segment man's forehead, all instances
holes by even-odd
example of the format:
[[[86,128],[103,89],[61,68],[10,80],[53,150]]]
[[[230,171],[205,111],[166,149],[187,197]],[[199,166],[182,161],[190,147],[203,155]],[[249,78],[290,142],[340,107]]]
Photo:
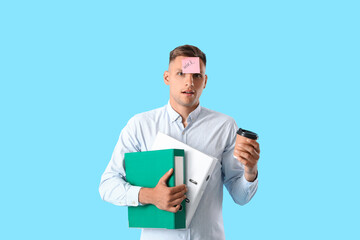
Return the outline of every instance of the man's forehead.
[[[199,57],[187,57],[182,59],[182,69],[183,73],[200,73],[200,61]]]
[[[191,57],[181,56],[177,56],[175,59],[170,62],[169,67],[171,66],[172,69],[176,71],[181,71],[184,73],[203,73],[205,70],[205,66],[201,59],[198,57]]]

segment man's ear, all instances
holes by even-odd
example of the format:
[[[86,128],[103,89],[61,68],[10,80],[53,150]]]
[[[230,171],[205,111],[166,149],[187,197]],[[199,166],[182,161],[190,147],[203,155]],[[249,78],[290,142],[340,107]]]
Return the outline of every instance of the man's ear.
[[[204,89],[205,89],[207,82],[207,80],[208,76],[206,75],[205,74],[205,78]]]
[[[169,85],[169,72],[166,70],[163,75],[164,83],[167,85]]]

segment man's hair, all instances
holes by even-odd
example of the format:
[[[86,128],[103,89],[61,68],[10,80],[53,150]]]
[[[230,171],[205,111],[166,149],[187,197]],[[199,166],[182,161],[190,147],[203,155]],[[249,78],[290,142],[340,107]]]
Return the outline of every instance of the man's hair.
[[[177,57],[179,56],[192,57],[199,57],[203,62],[206,67],[206,55],[198,48],[194,46],[190,45],[183,45],[178,47],[177,47],[173,50],[170,53],[169,63]]]

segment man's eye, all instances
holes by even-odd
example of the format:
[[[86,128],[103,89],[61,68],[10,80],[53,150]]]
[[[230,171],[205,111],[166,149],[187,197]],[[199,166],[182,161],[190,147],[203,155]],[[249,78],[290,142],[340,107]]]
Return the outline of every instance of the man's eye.
[[[199,78],[203,77],[202,76],[201,74],[194,74],[194,77]]]
[[[184,74],[182,72],[178,72],[177,75],[182,76]]]

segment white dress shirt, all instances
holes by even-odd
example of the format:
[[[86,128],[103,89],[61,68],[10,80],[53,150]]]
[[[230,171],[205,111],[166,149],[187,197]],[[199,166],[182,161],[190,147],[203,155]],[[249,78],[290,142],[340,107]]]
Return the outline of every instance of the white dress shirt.
[[[218,240],[225,239],[222,213],[223,183],[237,204],[243,205],[250,201],[257,189],[258,179],[253,182],[248,182],[244,176],[244,166],[233,157],[237,127],[235,121],[230,117],[221,113],[210,110],[199,105],[194,111],[189,114],[187,121],[188,125],[184,128],[181,117],[168,102],[166,106],[150,111],[138,114],[131,118],[121,133],[108,166],[102,176],[99,191],[102,199],[116,205],[123,206],[139,206],[138,196],[141,186],[132,186],[126,180],[124,154],[128,152],[145,151],[150,150],[158,131],[162,132],[192,147],[217,158],[218,162],[208,184],[190,225],[188,229],[182,230],[154,229],[142,229],[141,240],[176,240],[185,239],[198,240],[202,239],[211,240]]]

